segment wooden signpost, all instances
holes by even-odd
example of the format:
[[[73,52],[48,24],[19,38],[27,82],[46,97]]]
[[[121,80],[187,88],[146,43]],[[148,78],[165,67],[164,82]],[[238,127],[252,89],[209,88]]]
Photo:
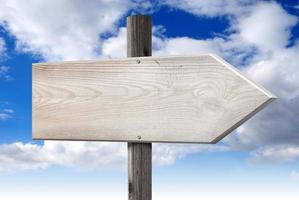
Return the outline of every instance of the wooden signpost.
[[[212,143],[216,143],[272,101],[276,97],[269,92],[251,81],[235,68],[216,55],[211,54],[190,56],[179,56],[151,57],[151,18],[147,16],[129,16],[127,23],[127,53],[129,58],[120,59],[47,63],[41,63],[33,64],[32,72],[33,104],[33,139],[104,141],[128,141],[129,178],[129,200],[151,200],[151,165],[152,159],[151,142]]]

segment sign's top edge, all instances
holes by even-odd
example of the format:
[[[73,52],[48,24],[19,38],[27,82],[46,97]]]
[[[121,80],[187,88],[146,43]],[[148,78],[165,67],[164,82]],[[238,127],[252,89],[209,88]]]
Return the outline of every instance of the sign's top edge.
[[[176,55],[158,56],[160,55],[154,56],[134,57],[129,57],[113,58],[109,58],[105,57],[97,59],[78,60],[60,61],[46,62],[32,63],[32,65],[37,65],[52,64],[69,63],[80,63],[100,61],[104,61],[119,60],[128,60],[145,59],[162,58],[192,58],[206,56],[212,56],[213,54],[208,53],[206,54],[198,54],[180,55]]]
[[[116,60],[114,61],[129,60],[134,60],[139,59],[146,60],[164,58],[194,58],[199,57],[208,56],[214,59],[223,65],[237,75],[246,81],[260,91],[265,94],[268,98],[272,99],[276,99],[277,97],[269,91],[260,85],[251,80],[246,76],[242,73],[242,72],[219,56],[215,54],[211,53],[208,53],[204,54],[197,54],[181,55],[177,55],[157,56],[135,57],[115,58],[108,58],[89,60],[80,60],[64,61],[50,62],[32,63],[32,66],[47,65],[63,64],[70,63],[68,64],[77,63],[84,63],[89,62],[104,61],[102,62]]]

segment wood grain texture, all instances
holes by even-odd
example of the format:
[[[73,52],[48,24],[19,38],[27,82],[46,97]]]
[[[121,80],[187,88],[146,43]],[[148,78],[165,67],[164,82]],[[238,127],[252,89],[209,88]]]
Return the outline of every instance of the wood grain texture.
[[[127,56],[130,57],[134,57],[151,56],[152,52],[152,28],[151,17],[149,16],[140,15],[137,15],[133,16],[129,16],[127,19]]]
[[[250,81],[234,68],[220,58],[214,55],[200,55],[196,56],[144,57],[109,60],[50,63],[33,64],[33,139],[79,140],[135,141],[143,142],[175,142],[198,143],[215,143],[234,129],[274,99],[273,95],[264,89]]]
[[[128,200],[151,200],[152,198],[152,143],[140,143],[132,142],[128,144]]]
[[[128,200],[152,200],[152,143],[128,142]],[[127,19],[127,56],[130,57],[147,56],[151,56],[151,43],[152,31],[151,16],[136,15],[134,16],[129,16]]]

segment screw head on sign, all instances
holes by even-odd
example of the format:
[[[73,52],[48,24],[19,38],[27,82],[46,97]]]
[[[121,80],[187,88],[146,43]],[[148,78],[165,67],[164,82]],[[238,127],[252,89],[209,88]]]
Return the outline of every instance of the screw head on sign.
[[[140,141],[141,137],[142,136],[137,136],[137,140],[138,138]]]
[[[138,63],[139,65],[141,62],[139,59],[135,61]]]

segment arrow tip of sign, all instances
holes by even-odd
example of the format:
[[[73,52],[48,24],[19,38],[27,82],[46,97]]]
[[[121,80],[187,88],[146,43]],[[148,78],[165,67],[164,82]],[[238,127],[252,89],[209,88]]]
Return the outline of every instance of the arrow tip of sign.
[[[220,135],[210,142],[210,144],[215,144],[217,143],[230,133],[240,126],[243,123],[249,119],[272,102],[277,99],[278,99],[278,97],[266,89],[262,86],[254,82],[248,78],[239,70],[235,67],[233,66],[222,58],[217,55],[210,53],[211,54],[207,54],[225,66],[237,75],[246,81],[254,87],[261,92],[267,97],[266,100],[257,107],[250,113],[244,118],[242,119],[237,123],[233,126],[228,129],[222,134]]]
[[[236,74],[243,78],[245,80],[256,88],[263,93],[270,99],[272,99],[271,102],[276,99],[278,98],[278,97],[266,89],[262,86],[254,82],[245,76],[242,72],[232,65],[219,56],[215,54],[211,53],[207,54],[212,57],[219,62],[225,66]]]
[[[230,133],[240,126],[242,124],[248,120],[253,116],[264,108],[277,98],[276,96],[271,96],[264,102],[255,109],[244,118],[243,118],[237,123],[233,126],[228,129],[222,134],[220,135],[210,142],[210,144],[215,144],[217,143],[225,137]]]

